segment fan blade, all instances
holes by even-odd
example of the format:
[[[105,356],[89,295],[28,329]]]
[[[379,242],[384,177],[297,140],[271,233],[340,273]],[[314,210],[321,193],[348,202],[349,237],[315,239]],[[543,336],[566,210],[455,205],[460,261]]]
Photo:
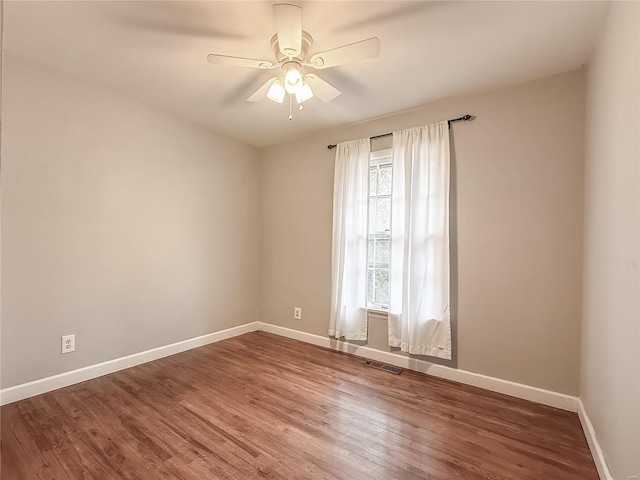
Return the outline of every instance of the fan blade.
[[[301,54],[302,40],[302,7],[290,4],[274,4],[273,8],[279,47],[280,52],[287,57],[296,57]]]
[[[277,79],[277,77],[274,77],[266,82],[247,99],[247,101],[252,102],[260,101],[266,98],[268,92],[271,86]]]
[[[365,59],[377,57],[380,52],[380,43],[378,37],[374,37],[369,39],[357,42],[313,55],[310,59],[311,66],[318,69],[322,69]]]
[[[341,92],[331,85],[316,75],[314,74],[306,74],[305,78],[312,90],[315,96],[324,102],[332,100],[341,94]]]
[[[247,58],[214,54],[209,54],[207,57],[208,62],[212,64],[227,65],[261,69],[269,69],[274,67],[273,63],[269,61]]]

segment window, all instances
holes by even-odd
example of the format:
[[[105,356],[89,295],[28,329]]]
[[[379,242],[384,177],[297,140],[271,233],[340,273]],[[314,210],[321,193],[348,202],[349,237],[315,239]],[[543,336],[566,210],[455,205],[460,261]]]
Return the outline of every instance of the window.
[[[451,359],[449,225],[450,147],[448,121],[403,130],[393,133],[393,150],[371,152],[371,139],[367,138],[340,143],[336,152],[334,182],[331,287],[331,304],[328,335],[347,340],[367,340],[368,318],[377,316],[388,319],[388,344],[409,353]]]
[[[369,176],[369,203],[368,226],[368,259],[367,282],[367,301],[369,309],[378,310],[387,310],[389,301],[389,255],[390,233],[391,203],[391,183],[392,179],[391,150],[383,150],[371,153]]]

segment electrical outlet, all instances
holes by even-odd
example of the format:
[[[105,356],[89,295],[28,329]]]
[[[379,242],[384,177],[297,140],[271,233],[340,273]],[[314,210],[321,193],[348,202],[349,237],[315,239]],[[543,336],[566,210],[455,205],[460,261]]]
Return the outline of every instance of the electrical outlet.
[[[302,309],[299,307],[294,307],[294,319],[296,319],[300,320],[302,317]]]
[[[61,353],[64,354],[69,353],[75,351],[75,335],[73,334],[71,335],[65,335],[61,337],[62,341],[61,349]]]

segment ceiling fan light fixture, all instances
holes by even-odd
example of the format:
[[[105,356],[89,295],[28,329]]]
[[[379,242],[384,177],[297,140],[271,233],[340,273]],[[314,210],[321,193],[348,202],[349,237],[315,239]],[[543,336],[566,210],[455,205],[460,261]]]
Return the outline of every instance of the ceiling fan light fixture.
[[[304,80],[301,87],[299,89],[295,94],[296,100],[299,105],[306,101],[310,99],[314,96],[313,92],[310,86],[306,80]]]
[[[284,82],[284,86],[287,93],[294,94],[300,89],[302,88],[303,78],[301,73],[298,67],[295,63],[291,63],[285,71]]]
[[[267,97],[271,100],[277,103],[283,103],[284,98],[286,93],[284,82],[281,78],[277,78],[273,83],[269,89],[267,93]]]

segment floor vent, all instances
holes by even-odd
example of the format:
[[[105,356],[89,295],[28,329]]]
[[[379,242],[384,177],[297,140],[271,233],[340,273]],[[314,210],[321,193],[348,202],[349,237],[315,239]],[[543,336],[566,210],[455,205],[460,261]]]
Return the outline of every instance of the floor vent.
[[[386,371],[397,375],[403,372],[401,368],[386,364],[370,360],[367,360],[365,363],[366,366]]]

